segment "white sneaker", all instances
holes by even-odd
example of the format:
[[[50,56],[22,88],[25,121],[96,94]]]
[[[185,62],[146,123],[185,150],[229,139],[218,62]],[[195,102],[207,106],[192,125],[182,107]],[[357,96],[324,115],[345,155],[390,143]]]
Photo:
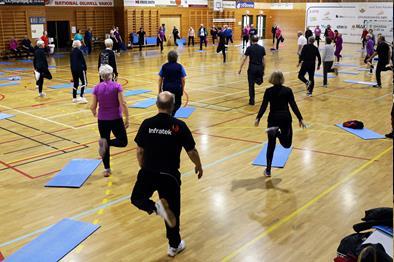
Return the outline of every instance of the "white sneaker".
[[[42,92],[43,93],[39,93],[39,97],[45,97],[46,95],[46,93]]]
[[[168,226],[172,228],[176,226],[176,220],[175,216],[171,210],[169,208],[168,203],[166,199],[162,198],[157,202],[155,204],[156,210],[156,214],[160,216],[164,219]]]
[[[72,101],[72,103],[77,103],[78,101],[78,99],[77,98],[73,98]]]
[[[181,252],[186,248],[185,242],[186,241],[182,240],[181,241],[177,248],[174,248],[169,246],[168,249],[168,256],[173,257],[174,257]]]
[[[78,99],[78,103],[83,104],[84,104],[88,103],[87,99],[85,97],[81,97]]]

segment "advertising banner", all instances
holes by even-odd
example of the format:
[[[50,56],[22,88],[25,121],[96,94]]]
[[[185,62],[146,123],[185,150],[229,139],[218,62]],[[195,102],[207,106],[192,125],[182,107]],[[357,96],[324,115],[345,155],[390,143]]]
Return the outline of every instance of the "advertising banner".
[[[100,6],[104,7],[113,6],[113,0],[45,0],[45,5],[48,6],[87,6],[100,7]]]

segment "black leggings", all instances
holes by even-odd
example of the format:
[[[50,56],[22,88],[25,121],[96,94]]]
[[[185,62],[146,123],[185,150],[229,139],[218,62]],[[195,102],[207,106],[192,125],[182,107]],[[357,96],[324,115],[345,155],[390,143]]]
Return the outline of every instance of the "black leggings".
[[[249,36],[243,36],[243,47],[247,46],[249,40]]]
[[[333,61],[324,61],[323,64],[323,85],[327,85],[327,76],[329,72],[335,72],[335,71],[332,67],[333,65]]]
[[[315,63],[307,62],[303,62],[301,66],[300,70],[298,74],[298,79],[299,79],[304,83],[306,84],[309,81],[305,78],[305,74],[308,73],[308,76],[310,84],[308,90],[309,93],[312,93],[314,88],[314,81],[315,67]]]
[[[249,64],[249,67],[247,73],[248,77],[249,95],[249,102],[250,104],[254,104],[255,102],[255,84],[261,85],[263,82],[264,69],[262,65],[257,65]]]
[[[217,53],[223,52],[222,53],[223,57],[223,61],[225,64],[226,60],[226,49],[224,44],[220,44],[220,42],[217,49]]]
[[[81,90],[80,97],[83,97],[85,87],[87,86],[86,72],[84,71],[72,71],[73,83],[73,98],[76,98],[79,84],[79,79],[81,82]]]
[[[282,118],[284,119],[279,119],[279,121],[276,121],[268,122],[268,127],[279,127],[279,131],[274,134],[269,134],[268,137],[268,143],[266,159],[267,161],[267,170],[270,171],[272,163],[274,152],[276,145],[276,138],[278,138],[281,145],[285,148],[290,148],[292,144],[292,130],[291,119],[286,118]]]
[[[107,140],[108,146],[108,147],[104,156],[102,160],[104,165],[105,169],[109,169],[110,167],[110,148],[111,146],[116,147],[126,147],[128,143],[128,140],[126,130],[122,118],[118,118],[120,119],[110,120],[98,120],[98,127],[100,135],[101,138],[105,138]],[[111,130],[114,135],[116,139],[110,139],[111,135]]]
[[[131,203],[141,210],[146,211],[149,215],[156,211],[155,203],[150,199],[155,191],[158,191],[159,197],[167,200],[170,210],[174,213],[176,220],[176,224],[174,228],[172,228],[165,224],[166,228],[166,235],[171,247],[177,248],[181,240],[179,231],[180,219],[180,209],[181,203],[180,184],[181,186],[180,174],[178,171],[169,173],[165,172],[153,172],[141,169],[138,174],[137,180],[134,186],[131,196]]]
[[[38,70],[36,71],[40,73],[40,76],[38,80],[36,80],[36,84],[38,88],[39,93],[42,93],[43,88],[44,78],[46,78],[50,80],[51,78],[52,80],[52,76],[48,69],[44,70]]]
[[[157,41],[157,46],[161,45],[160,46],[161,53],[163,50],[163,41],[158,38]]]
[[[192,46],[194,46],[194,36],[189,36],[188,39],[188,45],[189,47],[191,42],[192,42]]]

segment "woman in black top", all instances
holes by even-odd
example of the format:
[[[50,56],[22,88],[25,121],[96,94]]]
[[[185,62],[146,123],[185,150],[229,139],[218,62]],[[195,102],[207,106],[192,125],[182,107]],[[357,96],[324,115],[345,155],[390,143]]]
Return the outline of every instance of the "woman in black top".
[[[173,33],[174,42],[175,46],[178,46],[177,39],[180,39],[179,32],[179,30],[175,27],[177,26],[174,26],[173,30],[172,34]]]
[[[226,36],[225,38],[224,32],[223,32],[221,27],[218,28],[219,43],[217,49],[217,53],[218,53],[222,52],[223,56],[223,62],[226,63],[226,52],[225,42]]]
[[[40,40],[38,41],[37,42],[37,47],[34,53],[34,57],[33,64],[35,72],[36,84],[37,88],[38,86],[39,97],[44,97],[47,95],[43,92],[43,88],[44,78],[51,79],[52,79],[52,75],[48,69],[48,65],[45,50],[45,45],[44,41]]]
[[[268,127],[266,131],[268,136],[267,159],[267,166],[264,173],[267,177],[271,177],[271,168],[273,156],[276,144],[276,138],[279,138],[280,144],[285,148],[290,148],[292,144],[292,119],[288,105],[293,109],[292,110],[297,117],[298,118],[300,127],[306,128],[304,121],[295,101],[293,93],[290,88],[283,86],[284,80],[283,74],[279,70],[272,73],[269,81],[273,86],[266,89],[261,107],[255,121],[255,126],[258,126],[261,118],[265,112],[269,102],[270,104],[270,112],[268,118]]]

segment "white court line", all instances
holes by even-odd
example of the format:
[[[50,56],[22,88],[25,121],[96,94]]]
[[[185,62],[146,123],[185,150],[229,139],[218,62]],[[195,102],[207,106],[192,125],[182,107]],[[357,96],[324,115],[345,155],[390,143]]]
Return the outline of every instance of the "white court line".
[[[84,109],[85,110],[81,110],[67,113],[56,115],[54,115],[47,118],[50,119],[61,117],[66,116],[67,116],[80,113],[83,112],[90,112],[90,110]]]
[[[73,129],[77,129],[75,127],[62,123],[56,121],[50,120],[50,119],[38,116],[22,111],[15,109],[14,108],[2,105],[0,105],[0,107],[6,108],[6,109],[15,111],[22,114],[42,120],[53,123],[59,125],[69,128]]]

